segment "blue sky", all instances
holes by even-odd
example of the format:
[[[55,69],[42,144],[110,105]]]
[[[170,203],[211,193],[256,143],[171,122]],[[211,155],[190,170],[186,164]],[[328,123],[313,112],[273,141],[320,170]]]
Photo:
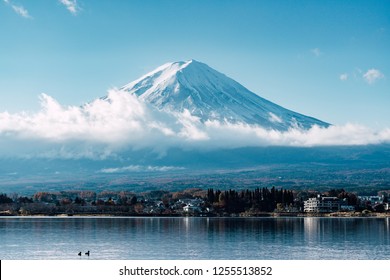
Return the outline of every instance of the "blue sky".
[[[167,62],[194,59],[201,61],[236,80],[259,95],[287,108],[309,115],[334,124],[357,123],[377,129],[390,127],[390,1],[313,1],[185,0],[133,1],[43,0],[0,0],[0,93],[2,97],[0,111],[18,112],[39,110],[38,96],[42,93],[48,94],[64,105],[79,105],[105,95],[108,89],[121,86]]]

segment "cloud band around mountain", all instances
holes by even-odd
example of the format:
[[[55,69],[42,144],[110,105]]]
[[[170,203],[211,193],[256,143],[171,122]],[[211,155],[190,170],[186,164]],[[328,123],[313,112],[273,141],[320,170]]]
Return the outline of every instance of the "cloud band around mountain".
[[[168,149],[174,147],[186,149],[208,149],[235,148],[253,146],[270,146],[274,145],[300,147],[343,145],[360,145],[390,143],[390,129],[385,129],[378,131],[356,124],[334,125],[327,128],[316,126],[306,130],[295,127],[286,131],[268,130],[256,125],[250,125],[242,123],[232,123],[213,120],[202,122],[196,117],[191,115],[188,111],[175,115],[157,111],[133,95],[114,89],[109,91],[107,99],[98,99],[84,106],[63,106],[53,98],[44,94],[40,96],[41,108],[38,112],[32,113],[21,112],[12,114],[7,112],[0,112],[0,143],[3,148],[0,151],[0,156],[34,156],[76,158],[85,158],[108,157],[119,153],[124,150],[152,149],[162,154]]]

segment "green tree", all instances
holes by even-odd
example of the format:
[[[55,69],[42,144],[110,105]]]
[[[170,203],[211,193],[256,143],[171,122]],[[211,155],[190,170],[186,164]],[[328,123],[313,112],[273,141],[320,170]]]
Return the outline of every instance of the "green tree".
[[[12,202],[14,201],[5,194],[0,194],[0,204],[10,203],[14,203]]]

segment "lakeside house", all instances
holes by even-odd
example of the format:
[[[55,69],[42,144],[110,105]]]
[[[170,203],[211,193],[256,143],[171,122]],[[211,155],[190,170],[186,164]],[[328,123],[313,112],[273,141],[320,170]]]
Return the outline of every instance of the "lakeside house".
[[[201,213],[202,212],[202,208],[201,207],[189,204],[183,207],[183,209],[184,213],[193,214]]]
[[[194,198],[196,199],[180,199],[179,202],[180,203],[183,205],[184,205],[182,209],[184,213],[191,214],[198,214],[202,212],[202,207],[204,204],[204,200],[199,198]]]
[[[388,198],[383,195],[379,196],[358,196],[359,204],[360,207],[365,208],[372,209],[379,212],[388,211],[389,211],[390,207],[389,205]]]
[[[310,198],[308,200],[304,201],[304,212],[311,213],[327,213],[336,212],[342,210],[342,208],[346,209],[348,209],[344,207],[348,205],[346,200],[342,200],[336,197],[325,197],[321,195],[317,195],[316,197]]]
[[[372,205],[381,204],[384,202],[384,195],[380,195],[382,196],[358,196],[358,198],[361,204],[366,204],[368,203]]]

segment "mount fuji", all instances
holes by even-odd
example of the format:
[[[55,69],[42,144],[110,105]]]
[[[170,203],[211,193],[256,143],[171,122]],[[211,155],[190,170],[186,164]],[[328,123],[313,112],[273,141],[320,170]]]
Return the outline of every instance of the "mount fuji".
[[[0,155],[0,190],[6,193],[89,189],[94,190],[110,189],[143,191],[158,189],[178,190],[189,187],[233,188],[240,187],[256,188],[276,185],[280,187],[311,189],[321,187],[334,188],[366,186],[370,188],[389,189],[390,144],[386,142],[378,145],[302,146],[288,145],[297,133],[299,138],[310,138],[310,131],[325,133],[326,129],[307,130],[313,127],[329,127],[328,123],[286,109],[259,96],[232,79],[200,62],[192,60],[165,64],[122,88],[109,92],[107,96],[78,107],[65,108],[54,100],[48,99],[41,113],[28,117],[22,125],[15,125],[24,115],[3,114],[3,119],[10,119],[15,127],[28,131],[9,143],[14,133],[11,124],[2,136],[3,151],[18,148],[16,156]],[[264,141],[264,137],[286,135],[287,145]],[[42,134],[48,130],[51,138],[40,141],[38,137],[33,137],[33,141],[29,140],[30,135]],[[199,131],[210,138],[197,138]]]
[[[319,120],[284,108],[263,98],[247,89],[237,82],[203,63],[193,60],[165,64],[136,80],[122,87],[121,90],[137,96],[143,101],[150,104],[159,110],[174,114],[181,113],[188,110],[191,115],[199,118],[200,122],[217,121],[224,123],[243,123],[253,125],[258,125],[264,128],[283,131],[293,128],[309,129],[313,126],[328,127],[328,123]]]

